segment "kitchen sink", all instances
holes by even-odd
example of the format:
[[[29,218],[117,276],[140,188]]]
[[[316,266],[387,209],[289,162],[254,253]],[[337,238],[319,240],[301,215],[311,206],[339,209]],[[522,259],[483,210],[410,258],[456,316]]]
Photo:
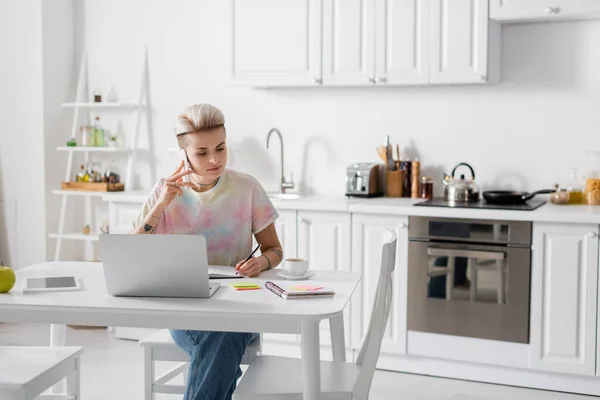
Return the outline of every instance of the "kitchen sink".
[[[282,200],[295,200],[300,198],[300,194],[290,193],[268,193],[268,196],[273,199]]]

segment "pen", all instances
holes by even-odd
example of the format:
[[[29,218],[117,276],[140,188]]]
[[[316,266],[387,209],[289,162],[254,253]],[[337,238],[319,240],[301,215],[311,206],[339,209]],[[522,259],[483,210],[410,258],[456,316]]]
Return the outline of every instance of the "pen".
[[[244,263],[242,263],[242,265],[251,259],[252,257],[255,253],[260,247],[260,244],[257,245],[257,246],[252,252],[244,261]],[[242,276],[247,278],[247,276],[243,274],[241,274],[238,270],[238,275]]]
[[[260,244],[257,245],[257,246],[252,252],[246,259],[244,262],[244,263],[250,260],[255,253],[260,247]]]

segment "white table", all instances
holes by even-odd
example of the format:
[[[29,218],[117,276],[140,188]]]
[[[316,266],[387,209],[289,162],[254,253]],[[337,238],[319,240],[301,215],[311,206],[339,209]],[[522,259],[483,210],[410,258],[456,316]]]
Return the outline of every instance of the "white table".
[[[236,291],[228,285],[232,280],[223,280],[223,286],[209,299],[139,298],[111,297],[106,292],[101,263],[65,262],[37,264],[17,271],[17,284],[9,294],[0,294],[0,321],[12,323],[42,323],[105,326],[119,326],[243,332],[300,333],[305,399],[318,399],[320,395],[320,373],[319,322],[323,319],[330,319],[333,361],[345,361],[345,350],[343,320],[343,312],[360,279],[360,275],[355,273],[331,271],[318,271],[313,279],[321,285],[334,288],[336,293],[333,297],[325,298],[294,300],[283,300],[266,289],[251,291]],[[24,294],[21,289],[26,277],[53,276],[70,276],[76,276],[81,279],[83,290],[74,292]],[[263,286],[267,280],[278,281],[277,270],[271,270],[252,280]],[[54,345],[65,345],[64,334],[52,340]],[[167,268],[164,279],[168,279]]]

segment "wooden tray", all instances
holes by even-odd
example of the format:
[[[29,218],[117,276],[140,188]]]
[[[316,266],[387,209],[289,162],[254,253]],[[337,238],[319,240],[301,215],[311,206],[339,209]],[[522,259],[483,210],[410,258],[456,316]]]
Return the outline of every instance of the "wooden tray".
[[[62,190],[86,191],[105,192],[109,192],[124,191],[124,184],[122,183],[113,184],[101,182],[62,182],[61,186]]]

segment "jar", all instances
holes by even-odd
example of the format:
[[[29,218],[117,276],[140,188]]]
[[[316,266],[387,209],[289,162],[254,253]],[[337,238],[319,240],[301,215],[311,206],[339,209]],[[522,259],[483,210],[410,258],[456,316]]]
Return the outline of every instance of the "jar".
[[[421,179],[421,186],[420,197],[424,199],[432,199],[433,197],[433,178],[429,176],[423,176]]]
[[[585,191],[585,197],[588,205],[600,205],[600,178],[589,178],[586,180]]]
[[[560,205],[564,205],[569,203],[569,191],[568,193],[566,189],[561,189],[556,191],[550,195],[550,199],[552,204]]]

